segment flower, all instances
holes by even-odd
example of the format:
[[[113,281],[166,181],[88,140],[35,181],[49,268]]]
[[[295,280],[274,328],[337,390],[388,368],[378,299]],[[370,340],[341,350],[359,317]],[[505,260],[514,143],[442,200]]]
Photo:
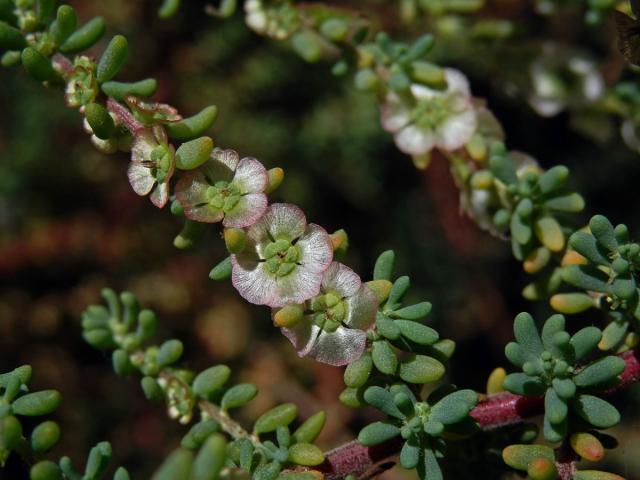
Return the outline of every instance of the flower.
[[[246,230],[246,245],[243,252],[231,256],[232,264],[232,283],[242,297],[251,303],[276,307],[303,302],[319,293],[323,272],[330,266],[333,256],[333,250],[329,235],[322,227],[314,224],[307,224],[304,213],[298,207],[288,204],[271,204],[261,218]]]
[[[183,119],[178,113],[177,109],[170,105],[161,103],[146,101],[132,95],[125,96],[125,101],[136,119],[146,125],[152,125],[177,122]]]
[[[532,64],[530,71],[533,90],[529,98],[529,104],[540,116],[549,117],[557,115],[569,105],[574,106],[581,106],[592,103],[601,98],[605,90],[605,84],[603,78],[596,65],[592,60],[579,53],[573,52],[565,47],[554,44],[546,44],[543,48],[543,52],[540,58]]]
[[[470,140],[476,128],[477,121],[467,78],[457,70],[446,67],[445,74],[447,89],[438,90],[419,84],[411,84],[410,91],[413,98],[405,98],[392,91],[387,94],[386,101],[381,110],[381,122],[384,129],[394,134],[394,139],[398,148],[405,153],[412,155],[426,154],[434,148],[450,151],[460,148]]]
[[[283,334],[291,341],[301,358],[308,355],[321,362],[336,366],[346,365],[358,359],[362,354],[366,345],[366,331],[374,324],[378,303],[376,296],[367,286],[363,285],[359,277],[353,270],[338,262],[333,262],[324,274],[319,294],[304,304],[305,315],[294,327],[282,329]]]
[[[183,209],[187,218],[201,222],[214,223],[222,221],[225,227],[243,228],[252,225],[262,216],[267,208],[267,196],[263,193],[268,184],[267,171],[259,161],[251,157],[239,159],[238,153],[232,150],[224,150],[217,148],[212,152],[210,159],[197,169],[185,172],[176,186],[176,196]]]
[[[67,106],[73,108],[82,107],[92,102],[97,95],[99,90],[96,77],[96,71],[95,63],[85,56],[78,56],[74,62],[73,68],[65,76],[66,83],[65,92],[65,98]]]
[[[168,200],[169,183],[174,171],[175,151],[173,146],[168,143],[166,132],[160,125],[140,130],[136,132],[132,147],[132,155],[127,174],[133,190],[139,195],[143,196],[151,193],[150,199],[158,208],[162,208]]]

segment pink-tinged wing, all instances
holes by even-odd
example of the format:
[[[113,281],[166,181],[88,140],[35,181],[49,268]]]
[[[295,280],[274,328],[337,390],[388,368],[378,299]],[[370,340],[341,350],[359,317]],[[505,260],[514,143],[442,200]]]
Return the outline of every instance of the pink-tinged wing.
[[[130,184],[136,194],[143,196],[150,193],[156,181],[155,180],[151,173],[151,169],[139,163],[131,162],[128,167],[127,174]]]
[[[151,202],[158,208],[163,208],[166,204],[168,200],[169,196],[169,190],[168,183],[161,183],[163,184],[158,184],[151,194],[150,197]]]
[[[477,122],[475,111],[470,109],[460,113],[451,115],[438,127],[436,141],[437,146],[447,151],[452,151],[462,147],[470,140],[476,130]]]
[[[200,169],[184,172],[182,176],[176,185],[176,198],[184,210],[186,217],[192,220],[201,222],[212,223],[220,222],[224,215],[221,209],[216,209],[209,204],[206,194],[209,184],[206,180],[205,176]]]
[[[276,203],[269,206],[262,220],[272,238],[277,239],[282,237],[292,240],[300,237],[305,233],[306,223],[306,218],[302,210],[295,205],[282,203]]]
[[[258,305],[281,306],[285,305],[274,305],[274,299],[278,294],[278,286],[276,283],[275,276],[267,271],[264,264],[252,261],[246,256],[232,255],[232,284],[243,298],[249,302]]]
[[[374,293],[366,286],[363,284],[356,294],[346,299],[347,307],[347,317],[344,322],[347,326],[365,331],[372,327],[375,321],[378,305],[378,300]]]
[[[350,268],[338,262],[332,262],[328,269],[324,272],[321,289],[325,292],[335,291],[343,298],[350,297],[358,292],[362,284],[360,277]]]
[[[420,155],[431,151],[435,144],[435,136],[434,131],[428,128],[422,129],[414,125],[408,125],[394,135],[394,140],[397,147],[404,153],[411,155]]]
[[[289,304],[300,304],[320,293],[320,286],[322,278],[322,273],[314,272],[309,270],[303,266],[298,264],[292,272],[285,276],[281,277],[276,277],[276,285],[277,283],[276,295],[270,299],[269,307],[282,307]]]
[[[335,331],[330,333],[322,330],[309,354],[315,358],[319,362],[335,366],[341,366],[349,364],[360,358],[366,346],[366,334],[363,330],[349,329],[341,326]]]
[[[259,220],[264,214],[267,208],[268,202],[267,195],[260,193],[251,193],[243,196],[235,207],[226,213],[223,222],[224,227],[240,228],[249,227]]]
[[[323,228],[314,224],[309,224],[304,235],[301,236],[296,244],[300,248],[301,254],[299,261],[307,270],[314,272],[324,272],[330,265],[333,259],[333,247],[329,236]]]
[[[313,323],[311,319],[307,318],[303,318],[297,325],[291,328],[282,328],[281,331],[287,337],[294,347],[300,357],[304,357],[310,352],[314,345],[321,330],[318,326]]]
[[[268,183],[268,176],[265,168],[257,159],[250,157],[241,159],[237,166],[233,180],[233,184],[237,186],[243,194],[248,193],[260,193],[264,191]]]

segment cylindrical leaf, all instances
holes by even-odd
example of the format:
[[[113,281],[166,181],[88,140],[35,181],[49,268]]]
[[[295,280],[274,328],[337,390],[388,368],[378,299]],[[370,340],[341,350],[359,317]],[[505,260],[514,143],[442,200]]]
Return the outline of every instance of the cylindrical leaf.
[[[229,379],[231,371],[226,365],[216,365],[205,370],[197,375],[193,383],[193,391],[199,396],[206,399],[213,393],[222,387]]]
[[[434,358],[422,355],[417,355],[413,354],[400,362],[399,376],[405,381],[410,383],[421,384],[438,381],[444,375],[445,369],[443,364]]]
[[[18,415],[29,416],[38,416],[45,415],[52,412],[57,409],[60,404],[62,399],[60,393],[55,390],[45,390],[37,392],[30,393],[18,398],[13,402],[12,407],[13,412]]]
[[[97,66],[97,79],[99,83],[107,82],[113,78],[119,72],[127,58],[128,52],[128,41],[123,35],[115,35],[112,39],[103,53]]]
[[[221,402],[221,407],[225,410],[242,406],[249,402],[257,395],[258,391],[256,386],[252,384],[239,384],[229,389],[224,395]]]
[[[96,136],[101,139],[107,139],[111,137],[114,131],[115,127],[114,121],[106,108],[97,103],[91,103],[85,106],[85,115],[88,123]]]
[[[171,453],[171,454],[154,474],[151,480],[190,480],[193,461],[193,455],[189,450],[179,449]]]
[[[41,461],[31,467],[30,474],[30,480],[63,480],[63,476],[62,472],[58,466],[54,463],[50,461]]]
[[[324,462],[324,456],[321,450],[315,445],[307,443],[298,443],[293,445],[289,449],[289,455],[288,460],[293,463],[305,466],[314,466],[319,465]]]
[[[22,52],[21,57],[23,65],[29,74],[35,79],[42,82],[52,80],[58,78],[58,75],[54,69],[49,58],[45,56],[33,47],[27,47]]]
[[[176,339],[172,339],[167,341],[162,344],[158,352],[157,357],[157,361],[160,367],[170,365],[178,361],[182,354],[184,349],[183,345],[181,341]]]
[[[272,409],[266,412],[257,419],[254,425],[254,431],[259,434],[275,431],[279,427],[288,425],[296,418],[298,411],[296,405],[289,403],[279,405]]]
[[[206,132],[213,124],[217,118],[218,108],[214,105],[205,108],[197,114],[191,117],[182,120],[178,122],[168,123],[166,126],[167,133],[169,137],[178,140],[188,140],[199,136]]]
[[[573,380],[577,386],[584,387],[592,386],[610,382],[620,374],[624,370],[626,365],[624,360],[617,356],[608,356],[597,360],[586,367],[573,377]]]
[[[26,40],[20,31],[7,23],[3,21],[0,21],[0,49],[14,50],[23,48],[27,44]]]
[[[294,443],[310,443],[314,441],[320,433],[326,421],[326,413],[323,411],[319,411],[310,417],[297,428],[293,434],[292,437]]]
[[[400,428],[395,425],[388,422],[375,422],[364,427],[360,432],[358,436],[358,441],[365,446],[371,446],[380,444],[385,442],[400,435]]]
[[[86,49],[94,45],[103,35],[105,28],[104,20],[100,17],[95,17],[77,30],[60,46],[60,51],[64,53],[76,53]]]
[[[124,101],[125,97],[132,95],[138,97],[148,97],[154,94],[157,88],[157,81],[151,77],[140,81],[128,83],[113,81],[104,82],[101,86],[102,91],[108,96],[120,101]],[[165,125],[168,131],[172,123]]]
[[[208,137],[202,137],[183,143],[176,151],[176,167],[183,170],[191,170],[198,167],[207,161],[213,149],[214,144],[212,139]]]
[[[223,436],[219,434],[213,434],[202,447],[197,455],[193,464],[190,480],[216,480],[219,476],[220,471],[223,468],[226,456],[226,446],[227,442]]]
[[[37,426],[32,432],[31,437],[31,446],[34,451],[39,452],[44,452],[52,448],[58,441],[60,437],[60,429],[57,423],[53,421],[45,421]]]

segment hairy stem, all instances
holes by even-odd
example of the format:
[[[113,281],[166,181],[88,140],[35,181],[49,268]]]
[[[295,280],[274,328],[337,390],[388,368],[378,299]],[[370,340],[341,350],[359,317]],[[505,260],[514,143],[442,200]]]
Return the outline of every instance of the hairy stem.
[[[239,424],[229,417],[229,415],[218,406],[210,402],[205,401],[201,401],[198,405],[203,414],[219,423],[223,431],[230,435],[235,440],[242,438],[246,438],[250,440],[254,446],[261,446],[260,442],[257,436],[248,432]]]

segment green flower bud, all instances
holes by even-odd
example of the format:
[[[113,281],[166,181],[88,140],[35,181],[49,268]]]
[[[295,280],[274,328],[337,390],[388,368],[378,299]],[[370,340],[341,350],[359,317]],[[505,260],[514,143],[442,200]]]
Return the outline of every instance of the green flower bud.
[[[226,246],[228,251],[235,254],[239,253],[243,251],[245,246],[246,234],[244,229],[238,228],[225,228],[223,233]]]
[[[268,184],[264,192],[267,194],[273,193],[280,186],[284,179],[284,170],[279,167],[274,167],[276,168],[269,169],[267,173],[268,177]]]

